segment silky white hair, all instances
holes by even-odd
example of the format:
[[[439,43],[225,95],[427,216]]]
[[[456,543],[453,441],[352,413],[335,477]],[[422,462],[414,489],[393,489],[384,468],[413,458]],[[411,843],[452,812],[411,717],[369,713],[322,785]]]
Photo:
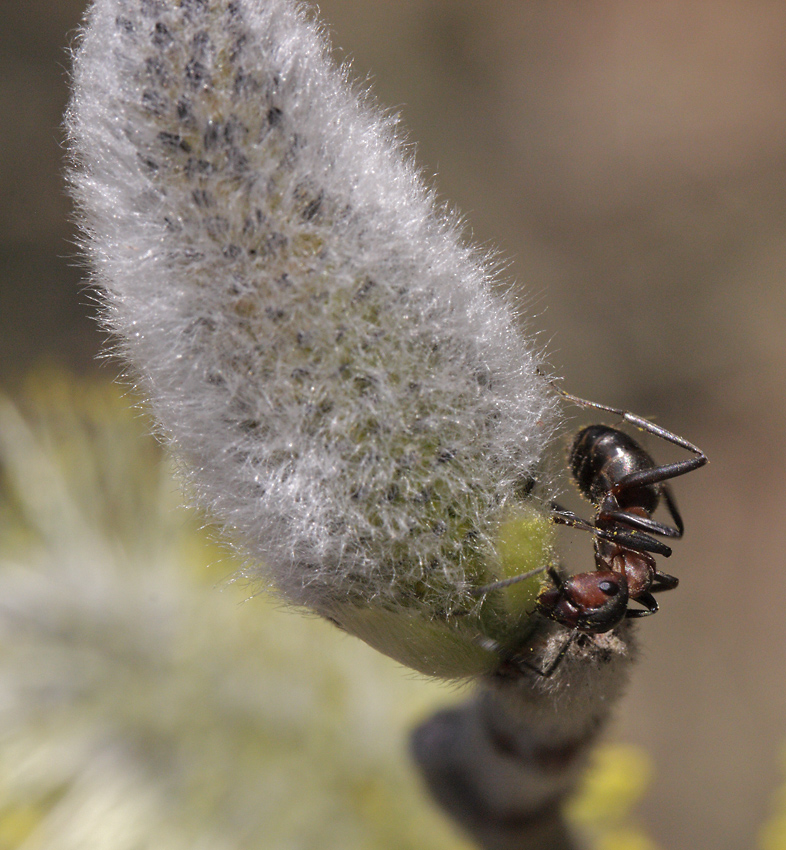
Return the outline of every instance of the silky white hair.
[[[536,468],[556,426],[556,397],[540,374],[534,346],[523,336],[510,305],[492,291],[495,273],[490,259],[464,243],[455,218],[440,207],[404,152],[395,127],[331,60],[325,37],[306,6],[289,0],[94,0],[75,55],[73,95],[67,116],[73,164],[71,178],[86,248],[104,303],[103,316],[201,502],[288,599],[326,613],[344,602],[406,608],[443,618],[473,600],[472,588],[493,579],[494,541],[501,517]]]

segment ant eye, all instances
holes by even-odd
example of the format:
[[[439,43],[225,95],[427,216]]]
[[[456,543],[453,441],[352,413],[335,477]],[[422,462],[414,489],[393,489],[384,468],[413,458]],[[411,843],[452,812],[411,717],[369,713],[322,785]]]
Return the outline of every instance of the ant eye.
[[[607,580],[605,580],[600,582],[598,586],[601,591],[608,596],[614,596],[618,594],[619,590],[619,586],[617,583]]]

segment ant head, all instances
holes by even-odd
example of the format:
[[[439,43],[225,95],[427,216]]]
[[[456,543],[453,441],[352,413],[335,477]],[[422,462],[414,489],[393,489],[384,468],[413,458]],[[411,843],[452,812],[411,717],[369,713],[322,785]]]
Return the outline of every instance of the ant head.
[[[629,598],[626,577],[610,570],[599,570],[575,575],[563,581],[554,570],[549,570],[556,587],[542,591],[538,598],[537,607],[541,614],[567,627],[591,634],[603,633],[612,629],[625,617]]]

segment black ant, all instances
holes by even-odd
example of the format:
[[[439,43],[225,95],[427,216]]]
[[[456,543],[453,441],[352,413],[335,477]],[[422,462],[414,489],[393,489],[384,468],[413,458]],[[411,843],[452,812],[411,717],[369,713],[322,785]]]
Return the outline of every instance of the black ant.
[[[553,567],[544,568],[480,589],[485,591],[509,584],[547,569],[554,586],[541,591],[535,609],[544,616],[572,630],[570,637],[546,671],[536,671],[550,677],[579,633],[591,635],[608,632],[627,618],[638,618],[654,614],[659,606],[652,594],[677,587],[678,579],[657,569],[654,555],[671,556],[671,548],[651,535],[677,539],[683,537],[684,525],[667,481],[703,466],[709,460],[700,449],[681,437],[635,414],[582,399],[553,387],[566,399],[577,405],[606,411],[639,428],[692,452],[695,457],[661,466],[629,435],[611,426],[593,425],[584,428],[577,434],[570,452],[570,464],[573,476],[581,492],[596,508],[594,522],[589,522],[557,505],[552,506],[553,522],[587,530],[594,535],[596,569],[564,579]],[[662,498],[675,526],[665,525],[651,518]],[[630,600],[638,602],[643,608],[628,608]]]

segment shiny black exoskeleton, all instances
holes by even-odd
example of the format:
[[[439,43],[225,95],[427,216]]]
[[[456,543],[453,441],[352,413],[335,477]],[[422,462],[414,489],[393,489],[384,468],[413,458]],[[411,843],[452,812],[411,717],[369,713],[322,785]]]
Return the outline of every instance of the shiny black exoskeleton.
[[[654,614],[659,606],[652,594],[677,587],[679,579],[658,570],[654,556],[670,557],[672,549],[653,535],[674,539],[682,537],[685,527],[667,481],[692,471],[707,463],[707,456],[695,445],[650,421],[629,412],[582,399],[554,387],[564,398],[575,404],[612,413],[631,425],[690,451],[695,457],[661,466],[627,433],[607,425],[590,425],[576,435],[570,454],[570,468],[579,490],[595,507],[594,521],[590,522],[553,503],[551,516],[554,522],[586,530],[594,536],[595,570],[565,578],[552,566],[545,565],[527,573],[480,587],[474,593],[481,595],[547,571],[553,584],[539,593],[536,605],[540,614],[570,629],[572,633],[555,659],[543,671],[533,667],[519,656],[507,659],[515,667],[520,663],[542,675],[551,675],[577,636],[606,633],[628,618],[637,618]],[[655,520],[653,515],[662,500],[674,523],[673,527]],[[537,482],[528,479],[521,489],[527,497]],[[642,608],[628,608],[630,601],[638,602]]]
[[[595,570],[564,579],[551,567],[548,571],[554,586],[541,592],[537,604],[538,612],[573,630],[575,634],[599,634],[610,630],[626,618],[637,618],[655,613],[659,609],[653,593],[676,588],[678,579],[657,569],[654,555],[671,556],[671,548],[653,536],[681,538],[684,525],[667,481],[701,467],[708,461],[706,455],[694,445],[649,421],[628,412],[596,404],[559,391],[567,399],[577,404],[611,412],[637,427],[693,452],[695,457],[661,466],[628,434],[610,426],[590,425],[576,435],[570,454],[570,465],[574,479],[581,492],[596,508],[594,522],[589,522],[555,504],[552,515],[555,522],[587,530],[595,536]],[[675,526],[655,521],[652,517],[662,499]],[[628,608],[629,601],[637,601],[642,608]],[[557,663],[567,650],[567,646],[559,655]]]

